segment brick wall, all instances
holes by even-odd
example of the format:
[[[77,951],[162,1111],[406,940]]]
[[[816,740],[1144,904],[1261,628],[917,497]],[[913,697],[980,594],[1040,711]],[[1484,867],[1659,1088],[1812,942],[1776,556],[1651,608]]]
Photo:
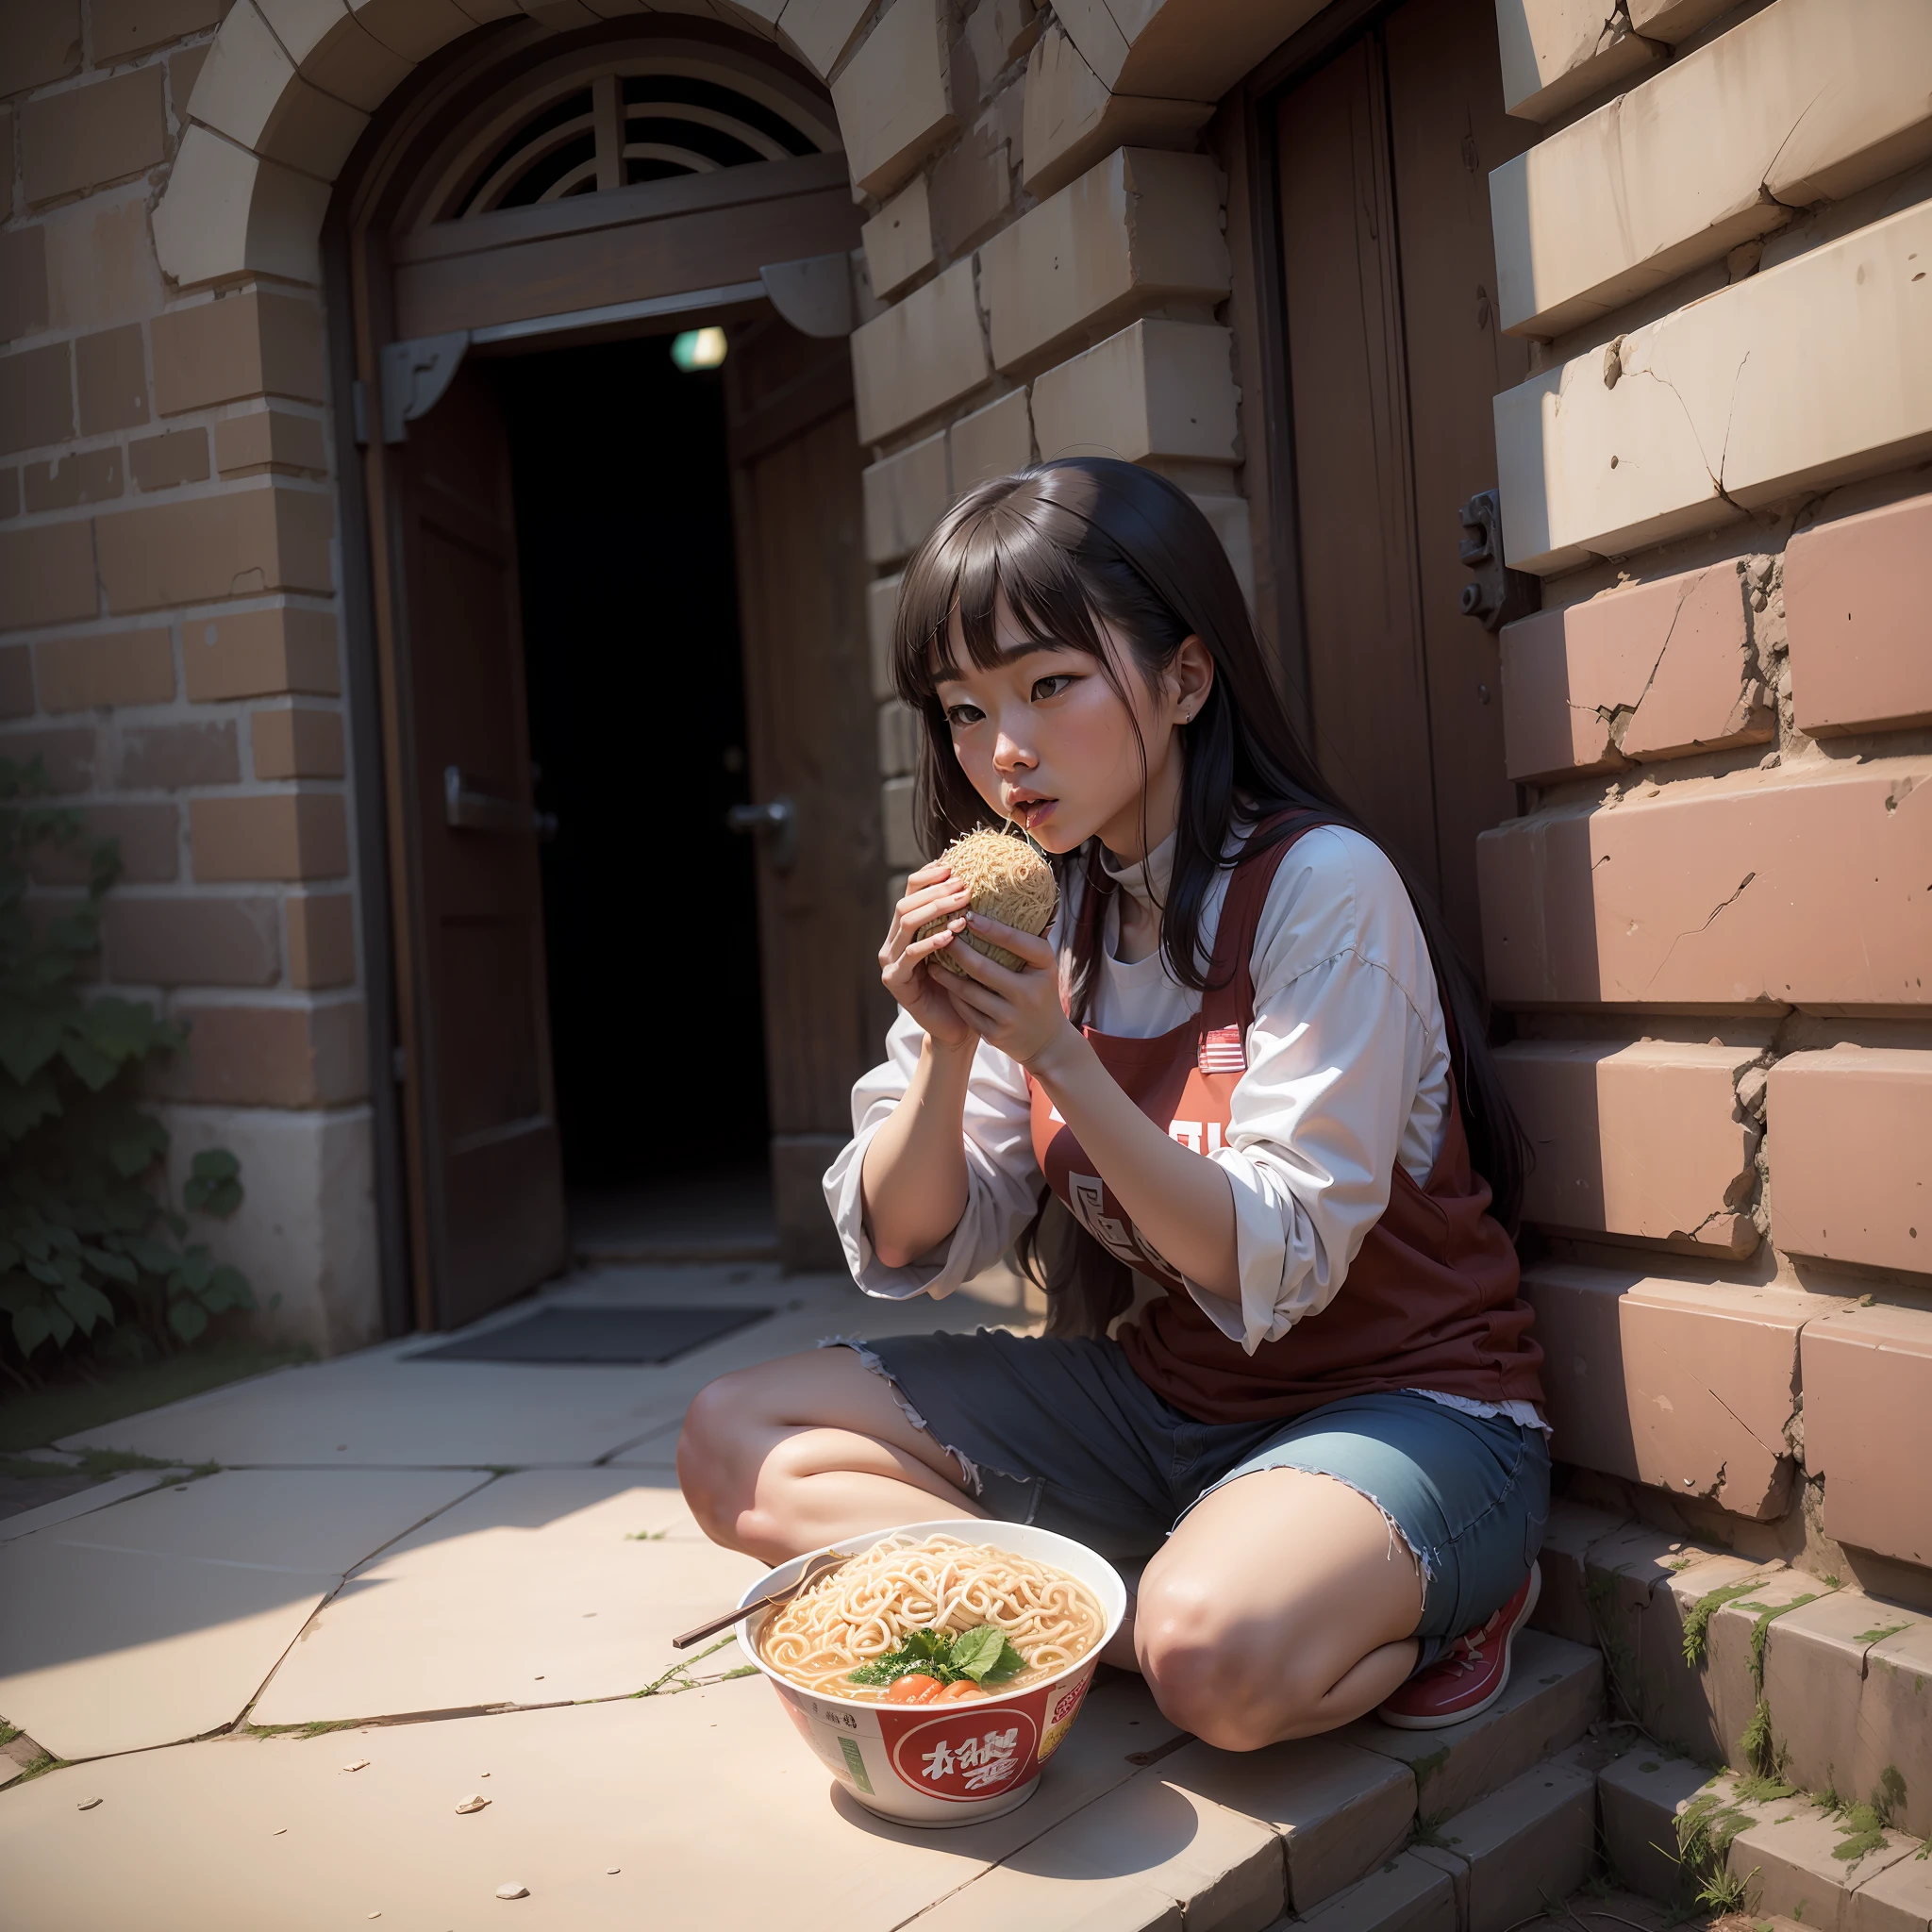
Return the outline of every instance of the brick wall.
[[[1481,840],[1482,919],[1490,990],[1516,1020],[1503,1069],[1538,1147],[1528,1209],[1544,1249],[1526,1277],[1548,1355],[1557,1451],[1668,1524],[1925,1600],[1932,1527],[1917,1475],[1932,1410],[1932,644],[1923,561],[1932,551],[1932,393],[1924,375],[1932,336],[1932,13],[1905,0],[1777,0],[1761,9],[1648,2],[1608,24],[1537,0],[1497,0],[1510,110],[1551,130],[1491,178],[1504,326],[1535,344],[1531,379],[1495,403],[1508,560],[1543,576],[1543,609],[1502,635],[1507,759],[1529,809]]]
[[[105,984],[151,999],[191,1028],[191,1048],[155,1083],[181,1169],[198,1147],[225,1143],[242,1156],[247,1201],[214,1241],[281,1302],[261,1325],[335,1350],[379,1333],[367,1080],[338,614],[337,517],[317,291],[244,275],[187,294],[169,286],[157,261],[151,221],[187,121],[187,103],[228,0],[37,0],[8,8],[0,35],[0,149],[7,166],[0,282],[0,756],[42,758],[61,797],[121,842],[126,871],[108,903],[100,970]],[[52,873],[37,888],[52,901],[73,888]]]

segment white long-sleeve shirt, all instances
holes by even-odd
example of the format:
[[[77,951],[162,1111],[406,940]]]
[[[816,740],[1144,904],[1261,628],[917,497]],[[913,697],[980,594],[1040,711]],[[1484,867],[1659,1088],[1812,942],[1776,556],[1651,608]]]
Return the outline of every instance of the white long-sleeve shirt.
[[[1251,1354],[1334,1299],[1365,1237],[1387,1208],[1395,1162],[1422,1186],[1442,1142],[1450,1090],[1447,1037],[1427,945],[1401,878],[1374,841],[1344,827],[1322,826],[1301,836],[1280,862],[1262,909],[1252,963],[1256,1017],[1246,1038],[1247,1070],[1233,1089],[1225,1145],[1208,1157],[1227,1174],[1235,1208],[1239,1300],[1190,1285],[1193,1297],[1216,1326]],[[1000,1257],[1035,1211],[1044,1181],[1031,1144],[1029,1094],[1023,1067],[985,1042],[976,1050],[963,1116],[969,1198],[952,1235],[906,1268],[880,1264],[864,1231],[860,1179],[865,1146],[908,1087],[924,1036],[903,1012],[888,1035],[888,1058],[854,1088],[854,1137],[824,1175],[826,1196],[853,1277],[865,1292],[890,1298],[946,1293]],[[1118,903],[1107,909],[1088,1023],[1100,1032],[1151,1039],[1194,1016],[1202,997],[1173,979],[1160,950],[1131,963],[1118,958]],[[1174,850],[1171,838],[1140,865],[1109,870],[1119,888],[1156,911],[1166,895]],[[1230,874],[1223,870],[1209,887],[1201,926],[1210,949]],[[1050,936],[1058,943],[1075,908],[1064,907]],[[1494,1407],[1456,1402],[1484,1414]]]

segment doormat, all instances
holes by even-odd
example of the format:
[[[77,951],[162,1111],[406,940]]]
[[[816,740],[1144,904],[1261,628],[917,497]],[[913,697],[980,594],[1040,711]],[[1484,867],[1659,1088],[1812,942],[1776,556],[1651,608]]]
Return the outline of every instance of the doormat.
[[[673,1307],[646,1308],[546,1307],[488,1332],[463,1337],[404,1357],[411,1361],[455,1360],[537,1363],[646,1364],[666,1362],[770,1316],[770,1307]]]

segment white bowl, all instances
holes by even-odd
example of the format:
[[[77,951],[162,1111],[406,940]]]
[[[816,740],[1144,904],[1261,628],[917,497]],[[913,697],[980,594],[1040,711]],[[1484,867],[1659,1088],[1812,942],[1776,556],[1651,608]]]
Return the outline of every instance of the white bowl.
[[[940,1520],[850,1536],[781,1564],[744,1591],[741,1605],[793,1580],[812,1557],[835,1550],[856,1556],[888,1537],[949,1535],[1057,1567],[1074,1576],[1094,1594],[1106,1617],[1105,1634],[1084,1656],[1017,1691],[943,1707],[891,1704],[810,1691],[789,1680],[763,1658],[758,1641],[774,1611],[765,1609],[739,1621],[739,1645],[774,1687],[806,1742],[860,1804],[899,1823],[933,1827],[956,1826],[995,1817],[1021,1806],[1037,1789],[1041,1768],[1062,1742],[1083,1701],[1102,1652],[1125,1616],[1126,1589],[1112,1565],[1083,1544],[1033,1526],[979,1520]]]

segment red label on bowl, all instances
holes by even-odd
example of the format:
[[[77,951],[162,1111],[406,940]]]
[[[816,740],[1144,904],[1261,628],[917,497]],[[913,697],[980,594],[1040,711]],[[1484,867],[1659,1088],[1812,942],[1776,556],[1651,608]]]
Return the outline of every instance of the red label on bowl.
[[[949,1715],[927,1718],[891,1738],[897,1726],[887,1720],[892,1764],[902,1781],[912,1789],[944,1799],[974,1801],[998,1794],[1034,1773],[1038,1732],[1033,1717],[1010,1706],[991,1709],[963,1706]]]

